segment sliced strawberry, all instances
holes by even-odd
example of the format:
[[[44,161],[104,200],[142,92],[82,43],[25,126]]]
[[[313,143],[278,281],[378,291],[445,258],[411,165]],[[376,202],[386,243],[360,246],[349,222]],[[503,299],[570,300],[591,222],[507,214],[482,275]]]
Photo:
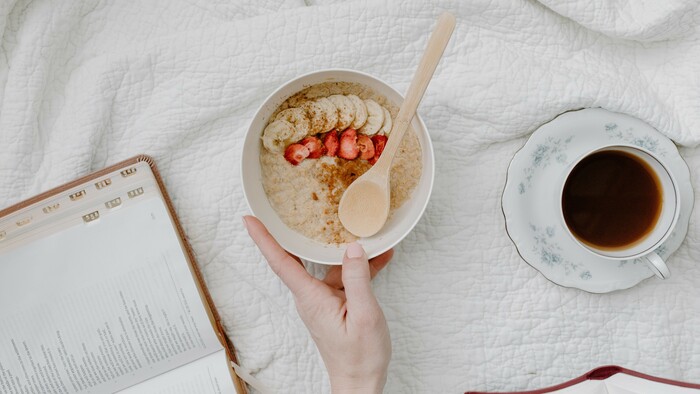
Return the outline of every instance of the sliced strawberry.
[[[377,135],[379,134],[372,136],[371,139],[374,145],[375,149],[375,157],[379,158],[379,157],[382,153],[389,138],[384,135]]]
[[[355,129],[349,128],[341,133],[340,140],[340,144],[338,154],[339,157],[349,160],[352,160],[358,157],[360,150],[357,144],[357,133]]]
[[[360,159],[367,160],[374,158],[375,154],[375,150],[374,145],[371,139],[366,135],[359,135],[357,143],[360,150]]]
[[[336,157],[339,146],[339,141],[337,133],[334,129],[329,132],[323,136],[323,143],[326,149],[326,155],[332,157]]]
[[[296,166],[302,161],[309,156],[310,152],[308,148],[301,144],[291,144],[286,148],[284,156],[287,161]]]
[[[326,149],[324,145],[319,138],[315,137],[306,137],[298,143],[302,145],[309,149],[309,153],[308,158],[315,159],[320,158],[324,154]]]
[[[386,143],[389,139],[384,135],[378,135],[378,134],[371,137],[371,141],[372,141],[374,145],[374,149],[375,153],[373,158],[369,159],[370,164],[374,165],[377,161],[381,155],[385,147]]]

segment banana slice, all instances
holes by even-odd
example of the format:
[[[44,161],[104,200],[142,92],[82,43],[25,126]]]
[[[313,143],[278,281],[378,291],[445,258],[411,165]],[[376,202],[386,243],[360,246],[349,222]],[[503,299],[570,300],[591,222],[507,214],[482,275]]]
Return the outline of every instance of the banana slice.
[[[390,134],[393,124],[390,112],[384,107],[382,107],[384,114],[384,122],[381,129],[380,128],[380,133],[387,136]]]
[[[384,122],[385,115],[384,114],[384,108],[374,101],[370,99],[364,100],[367,110],[368,115],[366,123],[358,130],[359,132],[370,136],[375,134],[381,129]]]
[[[310,129],[309,134],[313,135],[322,132],[326,122],[323,118],[324,110],[322,106],[313,100],[309,100],[302,103],[300,108],[303,109],[310,120]]]
[[[325,120],[326,122],[322,132],[326,132],[331,130],[335,128],[339,120],[339,116],[338,111],[335,105],[327,97],[323,97],[316,100],[324,109],[325,113]]]
[[[365,102],[356,95],[346,95],[352,101],[355,108],[355,117],[351,125],[351,127],[357,130],[363,126],[367,120],[368,115],[367,112],[367,108]]]
[[[321,97],[327,97],[331,94],[330,89],[326,84],[316,85],[311,87],[307,89],[304,95],[307,99],[317,99]]]
[[[311,101],[307,101],[302,104],[300,108],[304,109],[310,120],[310,134],[312,135],[328,131],[335,127],[338,121],[338,113],[336,108],[331,101],[326,98],[320,98],[322,99]]]
[[[287,145],[290,141],[295,132],[294,126],[289,122],[285,120],[275,120],[265,128],[262,138],[263,144],[270,152],[279,153],[283,153]]]
[[[302,108],[288,108],[278,113],[274,120],[284,120],[292,124],[295,130],[290,139],[294,141],[298,141],[308,136],[311,128],[311,123],[305,112]]]
[[[338,115],[338,121],[335,127],[339,130],[344,130],[350,126],[355,118],[355,108],[353,103],[348,97],[341,95],[333,95],[327,98],[334,104],[337,109]]]
[[[299,107],[306,102],[311,100],[315,100],[321,97],[327,97],[331,95],[330,88],[324,84],[316,85],[294,95],[288,99],[288,102],[291,107]]]

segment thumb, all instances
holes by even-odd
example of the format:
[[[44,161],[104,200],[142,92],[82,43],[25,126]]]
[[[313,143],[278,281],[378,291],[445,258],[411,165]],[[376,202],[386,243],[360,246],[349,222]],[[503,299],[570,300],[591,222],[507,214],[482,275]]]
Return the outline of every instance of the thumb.
[[[348,310],[359,310],[376,304],[376,300],[373,294],[370,282],[371,278],[369,264],[365,251],[359,243],[355,242],[349,244],[344,257],[342,269],[342,277],[343,285],[345,290]]]

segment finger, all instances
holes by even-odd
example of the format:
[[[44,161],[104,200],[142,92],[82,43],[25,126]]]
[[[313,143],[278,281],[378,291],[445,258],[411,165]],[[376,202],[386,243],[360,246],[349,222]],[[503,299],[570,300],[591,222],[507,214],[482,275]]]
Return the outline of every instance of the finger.
[[[369,265],[364,249],[357,242],[349,244],[345,254],[341,273],[347,301],[347,307],[349,312],[353,310],[366,310],[367,307],[375,304],[376,300],[372,292],[370,281],[371,280]]]
[[[370,276],[372,280],[378,273],[380,271],[385,267],[386,267],[391,260],[394,254],[394,250],[391,249],[374,258],[369,261],[370,269]]]
[[[380,271],[388,264],[393,256],[394,251],[391,248],[390,250],[374,258],[369,261],[370,273],[370,278],[373,279],[377,274]],[[342,271],[341,266],[332,266],[327,272],[323,281],[328,285],[339,290],[343,288],[342,277]]]
[[[266,259],[271,268],[280,278],[296,297],[300,295],[302,291],[315,283],[313,277],[305,270],[303,266],[283,249],[271,235],[262,223],[256,218],[252,216],[244,216],[243,219],[244,224],[250,236],[256,244]]]
[[[343,287],[341,274],[342,270],[341,266],[332,266],[327,272],[323,280],[324,283],[333,288],[338,289],[342,289]]]

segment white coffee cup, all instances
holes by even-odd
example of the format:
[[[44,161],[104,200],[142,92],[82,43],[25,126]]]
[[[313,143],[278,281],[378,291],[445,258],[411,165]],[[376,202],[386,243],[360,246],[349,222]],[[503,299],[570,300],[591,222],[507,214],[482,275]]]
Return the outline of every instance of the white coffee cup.
[[[678,220],[680,213],[680,192],[677,182],[659,157],[647,150],[636,146],[628,145],[612,145],[590,151],[583,155],[573,162],[567,170],[561,184],[559,199],[560,205],[560,217],[564,227],[571,238],[583,248],[596,256],[614,261],[641,259],[646,262],[654,274],[663,280],[670,276],[670,270],[662,258],[656,253],[656,249],[670,236]],[[564,187],[567,180],[576,166],[585,158],[600,151],[621,151],[634,156],[647,164],[654,172],[659,182],[661,190],[661,210],[658,218],[652,229],[639,239],[627,246],[611,249],[598,248],[582,241],[572,233],[565,219],[563,208]]]

